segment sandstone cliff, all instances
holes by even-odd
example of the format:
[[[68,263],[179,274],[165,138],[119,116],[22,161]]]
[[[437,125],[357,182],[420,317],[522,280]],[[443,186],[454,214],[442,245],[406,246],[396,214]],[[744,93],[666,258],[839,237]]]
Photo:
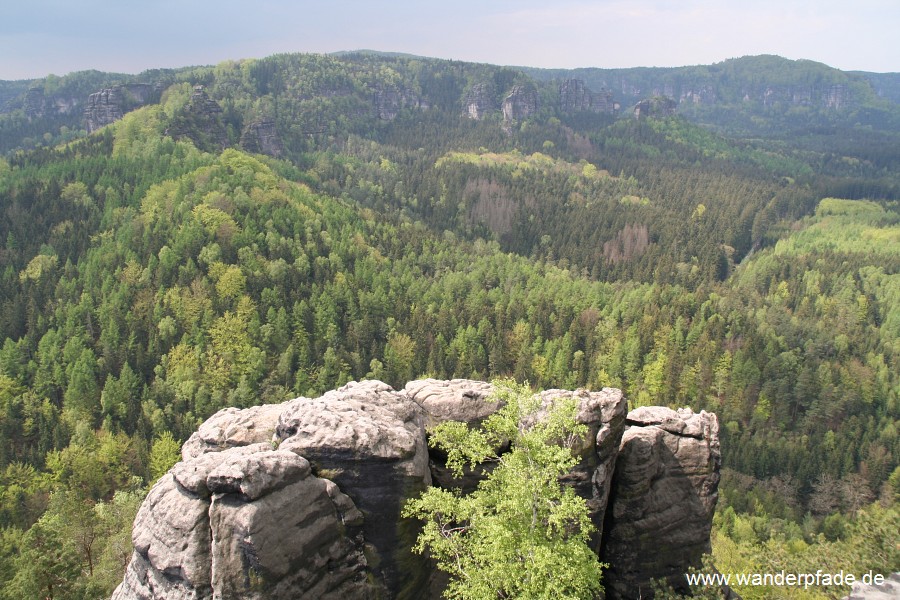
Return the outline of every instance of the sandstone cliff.
[[[241,147],[250,152],[268,155],[275,157],[279,157],[283,154],[284,150],[283,142],[278,134],[274,119],[260,119],[247,124],[241,135],[240,142]]]
[[[676,111],[677,103],[672,99],[666,96],[656,96],[652,98],[642,100],[635,105],[633,109],[633,114],[636,119],[651,117],[664,117],[673,116]]]
[[[505,122],[509,123],[521,121],[536,113],[538,109],[538,96],[535,86],[515,85],[511,89],[502,102],[501,109]]]
[[[496,89],[490,82],[483,82],[475,85],[466,93],[463,99],[464,113],[471,118],[476,120],[480,120],[490,113],[495,112],[500,108],[496,100]]]
[[[219,104],[209,96],[202,85],[196,85],[193,90],[189,102],[175,115],[165,133],[175,138],[188,138],[201,150],[218,152],[230,145],[226,129],[222,119],[223,110]]]
[[[613,113],[617,111],[620,106],[612,100],[612,93],[608,91],[594,92],[587,87],[584,81],[577,79],[568,79],[559,84],[558,90],[560,102],[560,110],[567,115],[579,112]]]
[[[444,582],[425,557],[411,552],[418,525],[399,516],[402,505],[430,485],[473,490],[484,473],[479,469],[458,481],[448,475],[440,453],[427,448],[427,429],[446,420],[459,420],[475,427],[500,406],[486,400],[493,390],[487,382],[419,380],[398,391],[379,381],[354,382],[316,398],[299,398],[282,404],[221,411],[206,421],[184,445],[181,460],[153,488],[138,513],[133,530],[134,554],[113,600],[135,599],[426,598],[439,596]],[[585,498],[598,531],[591,543],[609,560],[629,560],[651,548],[664,567],[685,570],[707,546],[718,477],[718,441],[715,415],[643,409],[630,413],[626,431],[626,402],[619,390],[605,389],[599,392],[552,390],[541,393],[544,408],[566,396],[578,399],[578,420],[587,426],[588,434],[573,446],[581,461],[563,480]],[[612,564],[607,598],[630,597],[623,585],[646,586],[648,577],[671,574],[645,559],[636,566]],[[625,536],[636,534],[636,548],[628,547]],[[642,467],[645,454],[654,460]]]
[[[158,90],[151,85],[138,83],[112,87],[104,89],[89,95],[83,114],[84,121],[86,130],[91,133],[122,118],[125,113],[152,101]]]
[[[649,584],[650,579],[665,579],[677,589],[688,591],[684,585],[685,564],[699,565],[703,554],[710,551],[709,535],[716,502],[721,460],[716,415],[704,412],[696,414],[689,409],[672,410],[662,407],[643,407],[630,411],[616,462],[609,509],[606,514],[608,526],[602,542],[601,558],[609,564],[605,585],[610,597],[626,599],[651,598],[652,594]]]

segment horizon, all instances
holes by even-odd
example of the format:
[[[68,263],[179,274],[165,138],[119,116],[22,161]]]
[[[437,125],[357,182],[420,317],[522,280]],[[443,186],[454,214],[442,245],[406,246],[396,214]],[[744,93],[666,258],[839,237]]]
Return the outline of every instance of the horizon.
[[[509,68],[522,68],[552,71],[560,70],[571,71],[592,69],[609,70],[652,69],[674,69],[711,66],[735,60],[748,59],[770,56],[793,62],[811,62],[849,73],[900,74],[900,70],[896,71],[868,71],[856,69],[847,70],[816,60],[805,58],[792,58],[768,53],[730,57],[707,63],[684,64],[667,66],[649,65],[637,65],[625,67],[589,66],[556,67],[552,66],[536,66],[525,64],[504,64],[421,55],[411,53],[367,48],[349,49],[330,52],[299,51],[295,52],[278,52],[264,56],[244,57],[225,59],[216,63],[201,63],[150,67],[136,71],[107,71],[95,68],[85,68],[62,73],[48,73],[34,77],[14,79],[0,79],[4,82],[38,81],[50,77],[64,77],[94,71],[113,75],[138,76],[146,72],[156,70],[176,70],[207,67],[213,67],[221,63],[260,60],[279,54],[318,54],[326,56],[338,56],[363,53],[440,61],[455,61]]]
[[[565,0],[550,7],[536,0],[496,0],[488,4],[462,0],[452,6],[421,4],[404,0],[381,7],[358,0],[336,0],[328,4],[263,0],[251,9],[237,0],[175,2],[162,0],[152,5],[121,6],[98,0],[87,0],[75,6],[61,0],[37,0],[8,7],[0,29],[0,80],[28,80],[89,70],[135,75],[146,70],[217,64],[229,60],[256,59],[278,53],[332,53],[368,49],[448,60],[551,69],[673,67],[714,64],[733,58],[766,54],[821,63],[841,70],[880,73],[900,73],[900,45],[895,43],[893,23],[900,22],[900,4],[887,0],[861,0],[850,7],[837,0],[762,0],[750,6],[737,2],[717,0]],[[853,43],[838,47],[834,39],[850,39]]]

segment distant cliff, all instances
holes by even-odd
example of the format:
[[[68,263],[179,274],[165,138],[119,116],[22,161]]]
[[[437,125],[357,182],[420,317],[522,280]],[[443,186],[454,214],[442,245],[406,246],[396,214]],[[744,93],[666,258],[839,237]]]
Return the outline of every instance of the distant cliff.
[[[479,478],[459,481],[449,477],[440,454],[427,448],[427,428],[451,419],[475,426],[499,407],[486,400],[493,389],[486,382],[419,380],[398,391],[379,381],[354,382],[317,398],[299,398],[282,404],[221,411],[205,422],[183,447],[181,461],[156,483],[138,513],[133,530],[134,554],[113,600],[180,598],[336,598],[437,598],[445,581],[424,557],[411,553],[418,526],[400,517],[401,506],[430,485],[473,489]],[[572,449],[582,458],[564,482],[585,498],[598,532],[591,543],[601,559],[609,563],[608,598],[650,598],[649,579],[663,577],[678,585],[687,567],[699,564],[700,555],[708,550],[712,513],[716,502],[719,464],[718,427],[715,415],[657,408],[640,409],[626,415],[626,402],[619,390],[605,389],[599,392],[551,390],[540,394],[546,405],[566,396],[578,399],[578,419],[589,431]]]
[[[741,133],[751,131],[782,131],[785,126],[864,125],[900,131],[900,75],[846,72],[810,61],[793,61],[774,56],[745,57],[711,65],[671,68],[601,69],[555,69],[516,68],[369,53],[345,53],[338,56],[280,55],[263,59],[224,63],[213,70],[196,68],[150,71],[134,76],[89,71],[25,82],[0,82],[0,125],[4,130],[0,151],[68,141],[60,130],[93,132],[141,105],[158,102],[166,88],[174,84],[203,85],[208,97],[223,109],[218,121],[223,130],[213,132],[211,121],[202,126],[208,149],[239,145],[251,151],[277,156],[350,133],[365,136],[391,123],[405,112],[427,111],[466,116],[474,120],[497,119],[506,129],[530,119],[566,118],[581,119],[586,113],[625,116],[641,100],[665,96],[675,101],[677,113],[693,121]]]

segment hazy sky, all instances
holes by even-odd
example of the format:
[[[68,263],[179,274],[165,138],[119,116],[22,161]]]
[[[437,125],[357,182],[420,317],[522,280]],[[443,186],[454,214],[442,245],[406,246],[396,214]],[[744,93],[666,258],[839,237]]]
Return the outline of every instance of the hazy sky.
[[[282,0],[0,0],[0,79],[32,78],[87,69],[135,73],[148,68],[212,64],[228,59],[261,57],[280,52],[327,52],[365,48],[479,62],[547,67],[616,67],[708,64],[743,55],[776,54],[794,59],[807,58],[847,70],[900,72],[900,0],[569,0],[393,1],[334,0],[326,1]]]

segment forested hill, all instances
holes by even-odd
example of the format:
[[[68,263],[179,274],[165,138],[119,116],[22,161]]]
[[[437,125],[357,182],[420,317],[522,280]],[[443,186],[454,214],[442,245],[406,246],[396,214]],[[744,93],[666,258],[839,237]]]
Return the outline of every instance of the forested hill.
[[[540,387],[621,386],[634,406],[652,403],[716,410],[721,420],[724,467],[717,560],[748,573],[808,568],[825,553],[854,571],[898,569],[896,496],[900,491],[900,248],[897,153],[892,133],[856,128],[839,149],[817,146],[822,132],[790,140],[729,138],[677,116],[620,117],[579,102],[561,103],[559,84],[541,84],[512,69],[396,57],[290,55],[161,73],[120,90],[126,111],[87,137],[71,130],[51,133],[45,147],[15,151],[0,160],[0,405],[0,599],[36,597],[53,588],[53,598],[107,598],[127,559],[129,527],[143,492],[176,458],[179,443],[215,410],[315,395],[352,379],[377,378],[396,384],[419,376],[488,378],[506,374]],[[4,124],[6,134],[47,121],[14,112]]]
[[[641,68],[619,69],[583,68],[569,70],[523,68],[525,72],[540,80],[575,78],[584,80],[591,89],[609,91],[614,99],[630,106],[647,96],[666,96],[675,99],[681,113],[698,122],[713,125],[732,134],[765,133],[771,135],[784,126],[792,128],[859,124],[898,129],[896,106],[900,99],[897,90],[900,83],[900,73],[845,72],[810,60],[790,60],[775,56],[764,55],[731,59],[716,64],[673,68]]]
[[[815,127],[851,128],[860,125],[897,132],[900,128],[897,106],[900,101],[900,73],[844,72],[813,61],[794,61],[771,55],[732,59],[711,65],[674,68],[603,69],[599,68],[559,69],[513,68],[539,85],[543,102],[618,114],[628,114],[639,101],[656,96],[673,98],[680,113],[700,124],[713,126],[732,135],[775,135],[782,131]],[[240,61],[241,73],[227,75],[232,84],[243,78],[242,84],[231,88],[228,95],[272,96],[305,94],[322,88],[323,80],[313,76],[312,87],[298,85],[290,76],[310,73],[304,69],[321,69],[328,57],[337,62],[326,69],[344,71],[339,95],[345,95],[352,86],[345,85],[352,79],[383,100],[403,106],[418,92],[429,98],[428,105],[463,104],[462,91],[485,79],[484,75],[504,68],[398,54],[363,51],[337,53],[321,60],[294,60],[284,56]],[[184,81],[209,85],[219,76],[226,75],[223,64],[213,67],[154,70],[132,75],[86,71],[34,80],[0,81],[0,151],[51,143],[90,128],[84,113],[90,106],[90,94],[119,86],[146,85],[157,93],[171,84]],[[573,79],[581,81],[587,89],[568,87],[560,93],[559,84]],[[402,98],[391,98],[399,82],[405,90]],[[509,91],[499,79],[500,88],[491,91],[502,95]],[[151,94],[142,94],[139,104],[155,97]],[[500,96],[491,100],[499,109]]]
[[[78,127],[98,129],[140,105],[172,105],[166,132],[211,153],[234,147],[285,159],[304,169],[309,185],[333,195],[343,195],[385,214],[402,214],[435,228],[470,238],[491,237],[505,250],[537,258],[561,260],[596,279],[679,282],[690,287],[722,278],[753,249],[771,242],[790,221],[813,210],[818,197],[891,199],[900,195],[900,131],[890,125],[897,108],[877,99],[871,87],[833,69],[765,57],[744,60],[737,72],[749,82],[772,69],[745,66],[772,59],[784,69],[777,81],[813,82],[816,77],[853,79],[854,101],[813,107],[825,123],[801,106],[759,115],[748,107],[737,116],[775,128],[783,116],[796,126],[784,137],[732,138],[683,118],[632,118],[632,99],[619,108],[602,90],[577,79],[539,81],[516,69],[399,56],[349,54],[345,56],[283,55],[196,68],[148,72],[132,77],[87,73],[43,80],[6,105],[15,108],[0,117],[0,140],[6,150],[69,142],[84,134]],[[645,114],[666,117],[669,104],[654,101],[650,89]],[[864,108],[882,120],[878,128],[856,125]]]

